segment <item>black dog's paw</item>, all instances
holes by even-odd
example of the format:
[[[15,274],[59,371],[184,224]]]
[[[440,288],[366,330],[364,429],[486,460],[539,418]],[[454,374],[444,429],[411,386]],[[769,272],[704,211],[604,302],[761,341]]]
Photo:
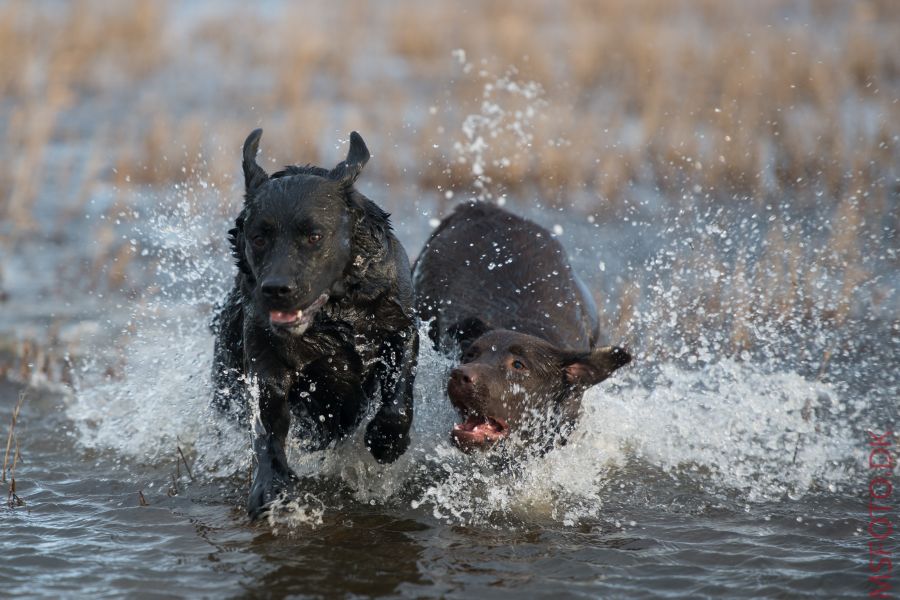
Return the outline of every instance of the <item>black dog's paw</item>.
[[[248,501],[248,513],[252,521],[256,520],[263,516],[269,509],[269,505],[280,496],[290,490],[298,481],[297,476],[289,470],[284,473],[274,473],[268,470],[264,471],[258,469],[250,490]]]
[[[410,442],[409,427],[395,417],[391,418],[376,415],[367,426],[365,437],[365,443],[375,459],[380,463],[391,463],[398,459],[406,450]]]

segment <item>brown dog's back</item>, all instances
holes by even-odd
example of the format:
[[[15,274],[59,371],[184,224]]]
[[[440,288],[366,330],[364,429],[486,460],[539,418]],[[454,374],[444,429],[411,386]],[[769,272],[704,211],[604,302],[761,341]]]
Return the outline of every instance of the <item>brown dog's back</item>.
[[[414,281],[417,292],[417,309],[422,320],[434,319],[430,337],[444,349],[455,328],[479,321],[485,329],[508,329],[537,336],[559,347],[587,351],[593,347],[598,338],[598,322],[595,304],[585,287],[572,270],[563,247],[545,228],[489,203],[471,202],[460,205],[432,234],[414,268]],[[480,331],[471,331],[469,337],[477,337]]]
[[[514,437],[541,451],[563,442],[576,424],[584,390],[604,380],[632,359],[623,347],[597,347],[598,329],[596,308],[590,294],[572,270],[563,247],[546,229],[488,203],[463,203],[435,230],[419,257],[414,272],[417,309],[422,320],[431,320],[430,335],[442,352],[460,351],[458,366],[451,371],[447,389],[450,400],[464,420],[451,430],[451,438],[463,450],[485,450]]]

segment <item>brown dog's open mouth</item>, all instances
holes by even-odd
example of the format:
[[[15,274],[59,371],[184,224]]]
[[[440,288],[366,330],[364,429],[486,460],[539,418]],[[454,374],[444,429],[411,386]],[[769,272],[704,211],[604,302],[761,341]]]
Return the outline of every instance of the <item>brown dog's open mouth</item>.
[[[509,432],[509,428],[506,422],[501,419],[476,415],[469,415],[464,423],[455,424],[451,432],[451,436],[459,447],[465,451],[470,451],[476,449],[486,449],[507,436]]]
[[[269,311],[270,324],[274,327],[295,331],[302,333],[311,323],[316,313],[327,301],[329,297],[328,294],[323,293],[311,304],[305,309],[301,309],[294,311]]]

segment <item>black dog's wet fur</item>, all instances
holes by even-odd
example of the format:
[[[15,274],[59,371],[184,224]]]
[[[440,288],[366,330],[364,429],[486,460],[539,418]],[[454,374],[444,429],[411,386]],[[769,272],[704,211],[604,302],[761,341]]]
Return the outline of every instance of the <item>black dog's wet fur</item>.
[[[238,271],[233,288],[215,318],[214,405],[249,419],[249,385],[259,386],[259,421],[254,424],[255,472],[248,503],[249,515],[257,518],[270,502],[297,479],[286,463],[285,442],[292,419],[299,422],[307,448],[321,448],[355,431],[380,388],[382,400],[366,430],[365,442],[379,462],[392,462],[407,449],[413,412],[412,392],[418,344],[408,257],[390,227],[389,216],[352,186],[370,155],[361,139],[354,131],[348,158],[330,171],[316,166],[290,167],[268,176],[255,160],[261,129],[250,134],[244,147],[245,203],[230,236]],[[329,298],[303,333],[289,332],[270,323],[270,311],[293,311],[307,307],[324,292]]]

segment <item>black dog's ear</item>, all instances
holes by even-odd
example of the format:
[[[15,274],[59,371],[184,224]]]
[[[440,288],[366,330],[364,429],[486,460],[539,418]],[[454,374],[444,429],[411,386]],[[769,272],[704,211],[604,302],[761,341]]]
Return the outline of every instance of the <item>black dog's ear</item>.
[[[476,317],[469,317],[450,326],[447,330],[447,336],[458,344],[463,354],[475,340],[492,329],[480,319]]]
[[[256,162],[256,156],[258,152],[259,143],[263,130],[259,128],[250,133],[243,145],[243,160],[242,164],[244,173],[246,197],[249,199],[257,188],[268,180],[268,175]]]
[[[574,354],[564,357],[562,366],[567,384],[575,385],[588,387],[601,382],[609,377],[614,371],[630,362],[632,358],[628,351],[619,347],[602,347],[594,349],[588,353]]]
[[[370,154],[365,143],[360,135],[354,130],[350,135],[350,147],[346,159],[338,164],[329,174],[329,178],[338,181],[344,182],[348,185],[352,185],[356,180],[370,158]]]

